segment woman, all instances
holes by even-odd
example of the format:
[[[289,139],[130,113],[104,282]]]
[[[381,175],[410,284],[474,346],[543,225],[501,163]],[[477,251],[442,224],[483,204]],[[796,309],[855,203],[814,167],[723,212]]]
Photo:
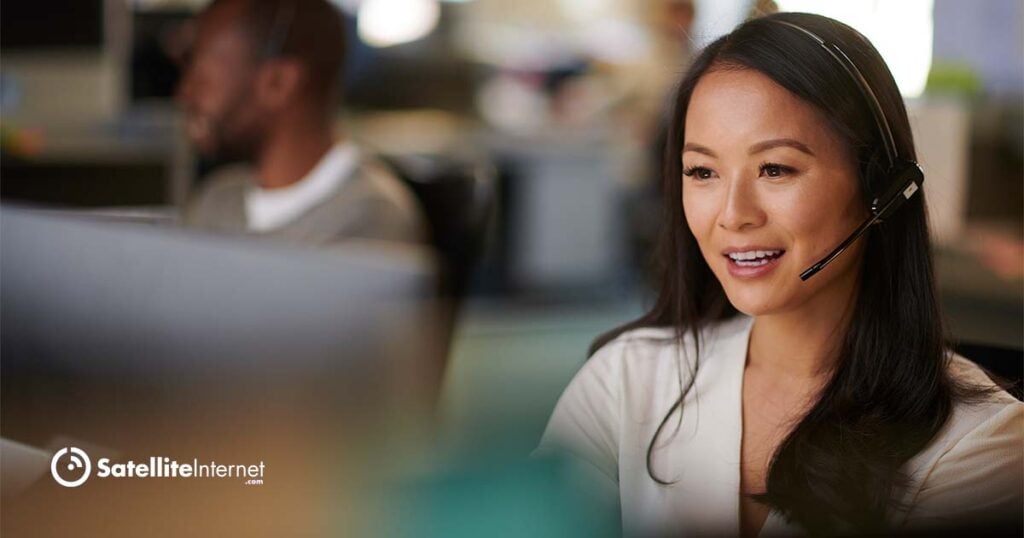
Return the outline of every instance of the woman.
[[[666,226],[661,243],[664,262],[659,300],[645,316],[600,338],[591,357],[560,398],[540,446],[565,449],[589,463],[619,495],[624,528],[636,534],[848,534],[964,528],[1015,523],[1020,516],[1024,406],[995,386],[978,367],[946,350],[935,291],[924,200],[909,163],[915,156],[910,126],[896,83],[876,50],[852,28],[821,16],[787,13],[749,21],[703,50],[678,89],[666,160]],[[860,228],[864,233],[821,269],[820,262]],[[875,220],[887,191],[902,207]],[[821,270],[806,280],[799,276],[812,266]]]

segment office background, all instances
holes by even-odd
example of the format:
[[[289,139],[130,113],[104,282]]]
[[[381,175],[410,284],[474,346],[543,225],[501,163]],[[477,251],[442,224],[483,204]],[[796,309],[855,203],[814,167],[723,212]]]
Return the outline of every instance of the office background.
[[[588,343],[599,333],[639,314],[652,298],[647,260],[657,220],[652,151],[666,94],[694,50],[760,10],[812,10],[847,21],[872,38],[889,61],[905,94],[926,176],[943,307],[955,339],[1016,348],[1024,346],[1024,8],[1018,0],[904,0],[886,3],[862,0],[752,2],[748,0],[521,0],[336,0],[347,20],[351,50],[339,123],[346,134],[389,157],[425,157],[484,165],[493,178],[493,206],[480,252],[455,321],[439,403],[445,442],[454,454],[529,453],[559,393],[585,358]],[[45,3],[9,0],[0,11],[0,201],[69,209],[158,215],[170,222],[211,165],[198,160],[185,141],[172,98],[189,19],[205,2],[189,0],[69,0]]]

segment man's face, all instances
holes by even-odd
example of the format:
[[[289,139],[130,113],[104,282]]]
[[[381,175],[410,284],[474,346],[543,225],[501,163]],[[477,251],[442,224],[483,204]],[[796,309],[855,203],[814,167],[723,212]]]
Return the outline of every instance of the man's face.
[[[178,99],[184,109],[187,135],[198,152],[203,156],[227,160],[255,160],[265,137],[267,115],[261,111],[256,98],[256,83],[260,65],[253,52],[251,43],[240,27],[238,10],[228,5],[210,10],[199,18],[195,44],[178,91]]]

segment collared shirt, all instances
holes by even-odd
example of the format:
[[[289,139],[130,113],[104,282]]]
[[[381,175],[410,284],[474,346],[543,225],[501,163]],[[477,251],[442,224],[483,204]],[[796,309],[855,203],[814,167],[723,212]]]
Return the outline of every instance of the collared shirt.
[[[247,224],[249,231],[258,232],[268,232],[285,226],[339,190],[356,169],[359,159],[359,152],[355,145],[345,142],[339,142],[330,149],[307,175],[297,182],[282,188],[266,189],[253,185],[246,190],[244,199]]]

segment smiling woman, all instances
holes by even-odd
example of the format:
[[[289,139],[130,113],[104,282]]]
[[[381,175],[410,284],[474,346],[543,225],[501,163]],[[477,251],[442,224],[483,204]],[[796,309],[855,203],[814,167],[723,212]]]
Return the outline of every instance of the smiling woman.
[[[821,16],[787,13],[749,21],[704,49],[680,84],[666,150],[664,229],[660,245],[663,264],[658,301],[646,315],[597,339],[589,361],[562,394],[540,446],[569,451],[600,471],[618,494],[626,532],[644,535],[895,534],[1020,529],[1024,428],[1024,406],[995,385],[979,367],[947,350],[935,292],[924,195],[913,196],[922,185],[906,111],[892,75],[873,46],[852,28]]]
[[[869,211],[860,198],[856,164],[847,144],[829,126],[826,116],[756,70],[732,68],[708,72],[695,86],[684,128],[682,199],[686,221],[703,255],[734,307],[751,316],[762,316],[803,306],[813,299],[823,312],[844,310],[835,306],[848,304],[853,295],[860,244],[816,278],[803,282],[793,276],[816,262],[863,220]],[[824,324],[836,322],[820,318]]]

